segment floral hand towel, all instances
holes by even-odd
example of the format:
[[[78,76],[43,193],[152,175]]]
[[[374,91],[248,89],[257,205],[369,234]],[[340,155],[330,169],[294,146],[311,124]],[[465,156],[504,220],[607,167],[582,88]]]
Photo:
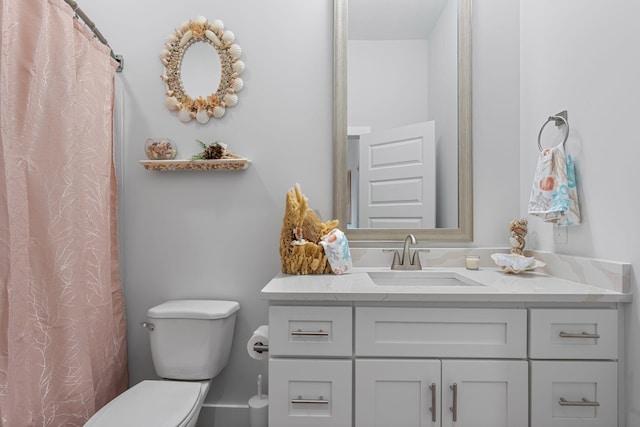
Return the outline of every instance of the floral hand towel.
[[[338,229],[334,229],[326,235],[322,237],[320,243],[323,247],[328,260],[334,274],[339,275],[347,272],[353,268],[352,261],[347,239],[344,233]]]
[[[544,151],[540,154],[534,178],[528,209],[529,214],[540,217],[545,221],[554,223],[559,226],[575,225],[580,223],[580,216],[577,192],[574,160],[570,155],[565,155],[563,143]]]

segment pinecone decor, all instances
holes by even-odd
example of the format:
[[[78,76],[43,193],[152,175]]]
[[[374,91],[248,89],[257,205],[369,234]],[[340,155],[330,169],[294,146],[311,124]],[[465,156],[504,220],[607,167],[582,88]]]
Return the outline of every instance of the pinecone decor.
[[[225,148],[221,145],[218,143],[214,143],[205,149],[204,154],[205,159],[218,159],[222,158],[225,152]]]
[[[208,145],[199,140],[195,140],[203,147],[204,151],[196,155],[191,157],[191,160],[203,160],[220,159],[225,158],[228,153],[226,149],[227,145],[219,141],[216,141]]]

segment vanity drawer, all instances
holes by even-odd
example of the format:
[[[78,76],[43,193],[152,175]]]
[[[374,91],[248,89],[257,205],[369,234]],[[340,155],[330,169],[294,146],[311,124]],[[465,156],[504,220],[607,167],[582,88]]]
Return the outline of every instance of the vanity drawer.
[[[617,426],[617,385],[618,371],[617,362],[605,361],[586,362],[562,361],[531,361],[531,393],[530,397],[531,413],[531,427],[588,427]]]
[[[441,357],[518,358],[526,358],[526,347],[527,315],[525,309],[475,309],[419,308],[356,307],[356,333],[355,348],[357,356]]]
[[[344,356],[352,356],[352,307],[286,306],[270,306],[269,311],[269,350],[270,356]]]
[[[530,309],[530,358],[535,359],[618,359],[618,331],[617,310],[611,309]]]
[[[352,360],[271,359],[269,363],[269,425],[279,427],[351,427],[352,414]]]

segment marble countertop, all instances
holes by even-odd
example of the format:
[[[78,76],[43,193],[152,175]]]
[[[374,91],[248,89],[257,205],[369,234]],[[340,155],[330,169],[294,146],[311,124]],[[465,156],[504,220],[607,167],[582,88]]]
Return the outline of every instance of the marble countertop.
[[[374,301],[413,302],[498,302],[521,303],[610,303],[629,302],[633,299],[630,293],[614,291],[607,288],[566,279],[538,271],[528,271],[517,275],[504,273],[500,268],[481,266],[480,270],[468,270],[462,267],[439,267],[423,268],[424,272],[450,272],[464,280],[476,282],[480,286],[379,286],[369,277],[368,272],[392,271],[387,267],[355,267],[350,273],[342,275],[294,275],[278,274],[262,289],[261,294],[266,300],[291,301],[319,301],[370,302]]]

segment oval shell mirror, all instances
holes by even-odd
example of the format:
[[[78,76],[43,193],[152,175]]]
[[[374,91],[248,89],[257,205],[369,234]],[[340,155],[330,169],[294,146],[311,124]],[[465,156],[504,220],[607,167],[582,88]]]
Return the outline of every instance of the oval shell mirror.
[[[225,115],[226,109],[239,103],[237,94],[245,84],[239,76],[245,70],[245,64],[239,59],[242,52],[240,46],[234,43],[235,39],[233,32],[225,30],[223,22],[217,19],[210,23],[203,15],[192,20],[183,22],[178,29],[170,33],[161,56],[161,60],[165,67],[165,72],[161,77],[166,84],[167,88],[165,104],[170,110],[176,111],[180,120],[184,122],[188,122],[195,118],[201,124],[207,123],[211,117],[219,119]],[[186,93],[183,78],[182,67],[185,54],[195,43],[206,43],[212,46],[219,57],[219,65],[220,69],[212,70],[210,77],[212,81],[207,87],[218,87],[213,93]],[[217,65],[218,61],[212,61]]]

